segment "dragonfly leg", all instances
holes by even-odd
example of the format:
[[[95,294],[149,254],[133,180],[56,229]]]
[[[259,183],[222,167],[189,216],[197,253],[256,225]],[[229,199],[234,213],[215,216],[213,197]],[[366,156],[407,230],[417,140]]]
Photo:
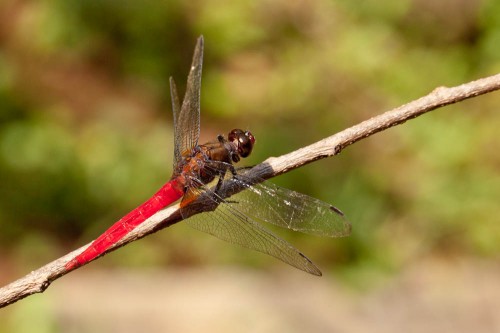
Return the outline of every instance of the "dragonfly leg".
[[[215,192],[216,194],[220,194],[220,192],[222,185],[223,181],[226,171],[224,171],[226,170],[222,171],[220,175],[215,188]]]

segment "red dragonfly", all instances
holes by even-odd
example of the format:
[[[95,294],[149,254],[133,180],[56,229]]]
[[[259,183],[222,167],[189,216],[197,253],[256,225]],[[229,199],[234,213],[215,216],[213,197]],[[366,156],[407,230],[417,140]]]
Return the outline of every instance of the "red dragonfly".
[[[324,202],[296,192],[276,186],[261,179],[249,178],[241,170],[236,170],[233,164],[250,155],[255,142],[254,136],[248,131],[233,129],[226,138],[220,134],[216,141],[198,145],[200,122],[200,95],[204,40],[201,35],[197,42],[189,75],[185,94],[181,108],[174,79],[170,77],[170,86],[174,119],[174,172],[170,180],[147,201],[123,217],[100,236],[84,251],[66,264],[66,269],[70,270],[85,264],[101,255],[133,229],[157,212],[181,198],[181,214],[188,224],[196,229],[206,232],[226,241],[271,255],[297,268],[320,277],[321,272],[307,257],[291,245],[264,228],[256,221],[263,221],[292,230],[323,236],[338,237],[349,235],[352,227],[340,210]],[[201,210],[206,210],[201,214],[194,214]]]

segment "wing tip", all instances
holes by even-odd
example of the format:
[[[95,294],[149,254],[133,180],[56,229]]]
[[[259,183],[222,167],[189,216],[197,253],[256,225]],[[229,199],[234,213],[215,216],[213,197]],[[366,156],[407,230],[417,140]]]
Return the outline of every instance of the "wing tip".
[[[302,267],[297,266],[293,265],[296,267],[310,274],[320,277],[322,276],[322,272],[321,271],[307,256],[300,252],[297,253],[305,260],[306,265]]]
[[[343,217],[345,217],[345,215],[341,210],[336,207],[331,205],[329,208],[330,208],[330,210],[338,214]]]
[[[342,221],[343,225],[342,229],[338,233],[337,231],[332,235],[335,237],[342,237],[350,235],[352,232],[352,224],[347,220],[345,215],[341,210],[334,206],[330,205],[330,210],[342,218],[340,220]]]
[[[201,63],[203,57],[204,45],[204,39],[203,35],[200,35],[197,40],[196,47],[195,45],[195,50],[193,59],[196,59]]]

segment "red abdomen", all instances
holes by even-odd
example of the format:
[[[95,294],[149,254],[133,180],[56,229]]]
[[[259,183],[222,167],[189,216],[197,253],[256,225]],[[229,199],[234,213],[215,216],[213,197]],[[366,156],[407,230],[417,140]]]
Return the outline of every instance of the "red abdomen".
[[[90,246],[74,259],[66,264],[66,269],[71,270],[77,267],[85,264],[94,259],[106,251],[114,244],[124,237],[125,235],[158,211],[176,201],[182,197],[184,193],[183,186],[178,179],[173,179],[167,183],[154,195],[144,203],[126,215],[113,225],[93,242]]]

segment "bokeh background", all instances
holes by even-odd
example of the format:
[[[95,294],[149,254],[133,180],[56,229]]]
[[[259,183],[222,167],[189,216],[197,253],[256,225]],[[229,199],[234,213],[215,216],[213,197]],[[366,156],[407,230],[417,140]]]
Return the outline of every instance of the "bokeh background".
[[[252,130],[258,141],[248,166],[296,149],[426,94],[438,86],[451,86],[500,72],[500,3],[494,0],[312,1],[162,1],[0,0],[0,284],[6,284],[92,240],[116,220],[154,193],[171,175],[173,137],[168,78],[174,75],[182,95],[195,43],[200,33],[206,37],[202,92],[202,142],[236,127]],[[309,276],[269,257],[233,246],[179,224],[126,247],[55,282],[44,294],[32,296],[0,311],[0,332],[180,331],[185,332],[294,332],[313,331],[338,332],[500,331],[500,206],[499,93],[491,93],[426,115],[359,142],[333,158],[317,162],[277,178],[273,182],[327,201],[343,210],[353,225],[353,235],[344,239],[326,239],[283,231],[279,234],[307,254],[325,273],[322,279]]]

